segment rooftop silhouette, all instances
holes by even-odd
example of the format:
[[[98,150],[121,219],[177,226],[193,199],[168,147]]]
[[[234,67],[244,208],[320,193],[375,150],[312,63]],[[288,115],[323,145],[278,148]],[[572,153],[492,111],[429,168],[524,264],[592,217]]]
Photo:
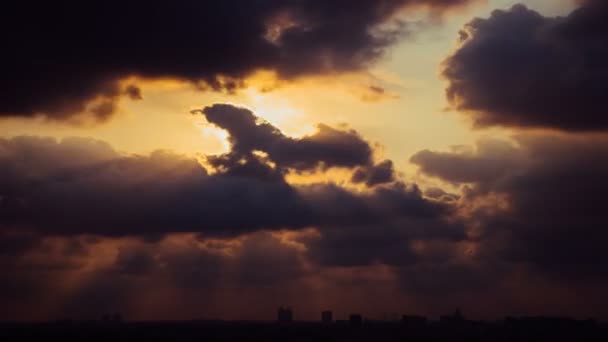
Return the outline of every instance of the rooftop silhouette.
[[[291,323],[293,320],[293,312],[292,308],[288,307],[284,307],[282,306],[278,308],[277,317],[277,321],[280,323]]]
[[[65,320],[53,322],[25,323],[0,323],[0,338],[5,341],[20,340],[37,340],[42,339],[67,341],[147,340],[188,341],[196,340],[213,341],[374,341],[549,341],[553,342],[570,341],[608,341],[608,326],[592,320],[578,320],[566,317],[510,317],[497,321],[473,321],[465,319],[462,314],[452,314],[443,316],[439,321],[430,320],[423,316],[403,315],[401,321],[388,320],[384,321],[366,319],[360,314],[350,314],[348,321],[333,321],[333,313],[328,310],[322,312],[321,321],[294,321],[292,308],[280,307],[278,313],[278,322],[205,320],[146,322],[142,321],[132,322],[121,320],[115,314],[103,315],[100,320],[87,321]]]

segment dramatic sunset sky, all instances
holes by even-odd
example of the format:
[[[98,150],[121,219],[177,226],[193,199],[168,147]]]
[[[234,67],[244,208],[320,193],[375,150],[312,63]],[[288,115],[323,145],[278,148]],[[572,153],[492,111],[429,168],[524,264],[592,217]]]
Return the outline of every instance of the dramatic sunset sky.
[[[121,312],[126,319],[274,319],[278,305],[292,305],[296,319],[318,319],[322,310],[331,309],[338,320],[355,311],[375,319],[394,313],[434,316],[461,308],[469,318],[491,319],[509,315],[567,315],[608,319],[608,2],[601,0],[176,0],[59,0],[42,2],[12,1],[0,4],[0,37],[3,49],[0,70],[0,320],[41,320],[63,318],[97,318],[105,312]]]

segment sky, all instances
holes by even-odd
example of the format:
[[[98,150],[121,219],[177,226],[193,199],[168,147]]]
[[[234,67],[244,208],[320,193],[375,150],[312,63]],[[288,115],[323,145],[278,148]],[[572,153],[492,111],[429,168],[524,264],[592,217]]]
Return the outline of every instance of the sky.
[[[562,315],[608,319],[607,201],[608,143],[605,92],[608,75],[608,6],[601,0],[372,0],[140,1],[57,1],[46,4],[2,4],[0,25],[4,51],[0,89],[0,295],[2,320],[45,320],[61,318],[97,318],[108,312],[120,312],[127,319],[274,319],[278,305],[293,306],[296,319],[319,319],[321,311],[331,309],[338,320],[356,312],[374,319],[409,313],[434,317],[460,308],[468,318],[493,319],[508,315]]]

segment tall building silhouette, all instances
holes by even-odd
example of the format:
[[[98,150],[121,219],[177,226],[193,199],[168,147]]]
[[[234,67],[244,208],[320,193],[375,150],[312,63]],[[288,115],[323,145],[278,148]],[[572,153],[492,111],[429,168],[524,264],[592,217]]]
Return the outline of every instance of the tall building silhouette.
[[[349,322],[350,326],[354,327],[358,327],[362,326],[363,322],[363,318],[362,315],[358,314],[351,314],[349,318]]]
[[[466,320],[460,309],[456,309],[456,310],[453,314],[440,316],[440,323],[441,323],[449,325],[461,325],[466,322]]]
[[[332,311],[326,310],[327,311],[323,311],[321,315],[322,317],[321,319],[323,323],[328,324],[334,323],[333,322],[333,315]]]
[[[279,323],[291,323],[293,320],[293,312],[291,308],[289,307],[284,307],[282,306],[278,308],[277,319]]]
[[[427,322],[427,318],[423,316],[407,315],[403,315],[401,321],[403,325],[409,328],[422,328],[426,326]]]

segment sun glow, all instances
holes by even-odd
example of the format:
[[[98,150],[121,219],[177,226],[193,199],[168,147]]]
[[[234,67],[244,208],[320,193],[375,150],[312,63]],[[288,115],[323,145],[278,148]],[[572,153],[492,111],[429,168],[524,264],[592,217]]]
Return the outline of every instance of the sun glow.
[[[249,99],[251,109],[259,116],[273,125],[279,128],[287,135],[294,137],[300,137],[311,134],[315,131],[315,127],[312,123],[308,122],[306,116],[303,112],[292,107],[288,99],[280,97],[272,93],[265,93],[253,88],[249,88],[244,91],[244,95]]]

